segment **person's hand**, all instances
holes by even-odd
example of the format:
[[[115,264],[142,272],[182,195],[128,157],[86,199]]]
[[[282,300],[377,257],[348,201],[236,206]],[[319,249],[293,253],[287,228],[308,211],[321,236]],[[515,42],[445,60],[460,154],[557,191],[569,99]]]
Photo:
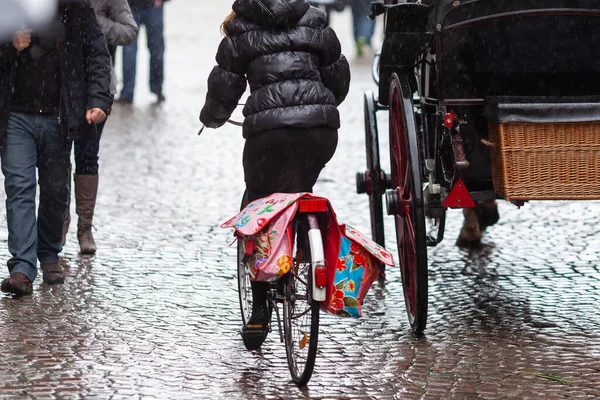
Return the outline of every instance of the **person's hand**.
[[[155,0],[155,6],[158,7],[162,7],[163,5],[163,0]]]
[[[32,29],[19,29],[13,36],[12,41],[14,46],[18,51],[22,51],[30,45],[31,41],[31,35]]]
[[[90,125],[92,122],[97,124],[103,122],[107,117],[106,113],[100,109],[98,108],[94,108],[89,110],[86,112],[86,120]]]

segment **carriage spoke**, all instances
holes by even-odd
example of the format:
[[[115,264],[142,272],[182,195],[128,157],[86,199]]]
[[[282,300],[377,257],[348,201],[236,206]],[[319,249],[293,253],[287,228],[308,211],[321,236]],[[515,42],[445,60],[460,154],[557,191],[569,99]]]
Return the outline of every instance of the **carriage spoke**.
[[[407,231],[405,236],[406,236],[410,245],[410,249],[409,253],[413,255],[414,257],[416,246],[416,242],[414,226],[412,219],[412,215],[411,214],[407,214],[407,218],[408,222],[406,225]]]
[[[407,200],[412,197],[411,196],[411,179],[409,174],[410,172],[408,168],[406,168],[403,185],[403,194]]]
[[[402,180],[400,183],[400,187],[404,188],[406,184],[409,171],[405,149],[403,145],[400,141],[402,139],[398,138],[400,143],[398,144],[399,150],[399,162],[398,162],[400,166],[399,171],[399,176]],[[405,134],[402,132],[402,136]]]
[[[416,263],[416,247],[414,233],[414,228],[410,222],[405,225],[404,253],[405,251],[406,262],[408,266],[414,266]],[[416,305],[416,290],[414,290],[416,283],[416,276],[413,268],[409,268],[406,275],[406,284],[409,289],[411,289],[407,295],[407,307],[410,314],[414,316]]]
[[[394,155],[392,163],[394,164],[393,169],[394,167],[396,171],[400,169],[400,164],[398,156],[397,147],[398,146],[393,146],[392,150],[394,153]],[[400,183],[396,174],[393,174],[393,186],[396,188],[400,186]]]
[[[400,217],[401,216],[396,216],[397,229],[397,233],[401,236],[398,236],[398,242],[402,241],[404,238],[404,224],[405,226],[404,218]]]

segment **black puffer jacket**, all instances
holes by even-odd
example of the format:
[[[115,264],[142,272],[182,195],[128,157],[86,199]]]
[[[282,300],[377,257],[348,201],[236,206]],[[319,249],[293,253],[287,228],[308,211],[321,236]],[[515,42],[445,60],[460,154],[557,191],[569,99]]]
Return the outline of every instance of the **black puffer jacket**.
[[[245,138],[264,131],[288,127],[314,128],[319,127],[340,128],[340,121],[337,106],[344,100],[349,90],[350,72],[347,60],[341,53],[341,47],[335,32],[327,26],[325,13],[310,6],[306,0],[236,0],[232,6],[237,16],[226,24],[227,37],[221,42],[216,58],[218,64],[211,73],[208,82],[208,92],[205,105],[201,112],[200,119],[207,127],[215,128],[223,125],[232,114],[245,90],[247,80],[252,93],[243,110],[245,118],[243,133]]]

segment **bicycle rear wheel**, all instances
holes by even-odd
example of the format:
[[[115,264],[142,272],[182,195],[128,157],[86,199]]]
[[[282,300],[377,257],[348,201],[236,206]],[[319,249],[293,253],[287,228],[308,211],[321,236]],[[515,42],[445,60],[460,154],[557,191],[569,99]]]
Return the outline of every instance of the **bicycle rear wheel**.
[[[312,300],[312,271],[310,245],[308,233],[308,222],[306,217],[300,217],[299,222],[296,227],[295,250],[295,257],[293,269],[284,278],[285,288],[283,310],[283,319],[286,354],[289,368],[293,381],[300,386],[306,385],[312,376],[315,362],[318,342],[320,305],[318,301]]]

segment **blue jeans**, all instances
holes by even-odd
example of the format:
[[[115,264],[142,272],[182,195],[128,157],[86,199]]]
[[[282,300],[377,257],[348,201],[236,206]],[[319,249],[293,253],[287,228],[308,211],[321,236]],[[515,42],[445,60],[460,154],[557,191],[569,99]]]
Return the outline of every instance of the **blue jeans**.
[[[106,122],[106,119],[104,122],[97,124],[97,130],[98,136],[95,138],[87,140],[78,140],[74,142],[75,164],[75,173],[79,175],[98,175],[98,171],[99,167],[98,162],[99,158],[100,138]]]
[[[11,113],[8,122],[6,142],[1,154],[1,168],[5,178],[6,204],[8,228],[8,247],[12,257],[8,262],[8,268],[11,273],[18,272],[23,273],[33,282],[37,275],[37,258],[42,264],[59,262],[58,255],[62,249],[62,226],[67,207],[67,201],[69,192],[68,179],[68,172],[71,143],[63,137],[56,117],[51,116]],[[38,215],[36,222],[36,166],[38,170],[40,191]]]
[[[163,7],[152,7],[141,9],[132,9],[133,16],[137,24],[146,26],[148,48],[150,53],[150,91],[158,95],[162,94],[162,88],[164,77],[164,56],[165,46],[163,34],[164,25],[163,18]],[[120,94],[120,98],[133,100],[134,94],[137,64],[137,37],[136,41],[130,45],[123,48],[123,88]]]
[[[368,44],[370,44],[374,31],[375,21],[368,18],[370,14],[371,0],[351,0],[350,2],[353,18],[353,29],[355,42],[361,37],[365,38]]]

